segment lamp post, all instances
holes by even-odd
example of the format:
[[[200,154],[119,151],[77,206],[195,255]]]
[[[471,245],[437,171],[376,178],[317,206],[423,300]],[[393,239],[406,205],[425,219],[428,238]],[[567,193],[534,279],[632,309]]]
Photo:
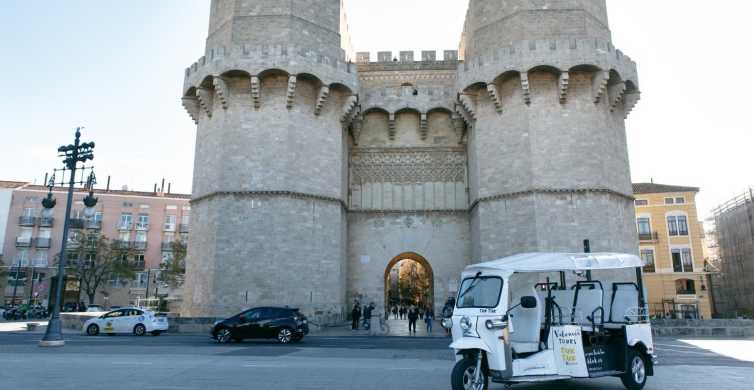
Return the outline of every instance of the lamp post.
[[[66,259],[66,246],[68,238],[71,208],[72,208],[74,188],[76,184],[83,184],[83,173],[88,169],[85,165],[78,169],[78,162],[85,163],[93,158],[93,150],[95,146],[94,142],[86,143],[80,143],[81,128],[77,128],[75,135],[75,142],[71,145],[58,147],[59,157],[63,157],[64,167],[61,182],[65,186],[66,172],[68,170],[68,192],[64,220],[62,242],[59,256],[57,280],[55,295],[55,300],[51,317],[45,334],[39,345],[43,347],[58,347],[64,345],[60,316],[64,288]],[[92,170],[86,181],[86,185],[90,192],[88,196],[83,200],[88,212],[96,205],[97,199],[93,197],[93,186],[96,181]],[[52,189],[56,183],[54,173],[49,184],[50,191],[42,203],[46,213],[51,214],[56,202],[52,195]],[[77,181],[76,171],[81,170],[81,180]]]

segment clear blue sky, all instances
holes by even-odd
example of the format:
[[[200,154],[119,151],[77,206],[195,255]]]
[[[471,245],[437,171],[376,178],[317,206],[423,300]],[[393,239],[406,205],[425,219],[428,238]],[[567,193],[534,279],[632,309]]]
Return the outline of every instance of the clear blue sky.
[[[163,177],[172,182],[174,191],[190,192],[196,127],[179,104],[184,69],[202,55],[207,31],[209,0],[140,0],[118,1],[84,0],[5,0],[0,11],[0,79],[4,88],[0,96],[0,144],[0,178],[41,182],[45,172],[59,165],[55,151],[58,145],[70,142],[75,126],[85,125],[84,139],[97,141],[96,162],[101,183],[112,174],[114,186],[148,190]],[[710,209],[754,184],[751,158],[754,141],[750,102],[754,79],[747,74],[754,66],[749,40],[754,34],[750,17],[754,12],[754,4],[737,0],[710,2],[679,0],[607,0],[615,45],[638,62],[643,98],[627,122],[631,162],[634,180],[703,187],[698,206],[703,217]],[[457,47],[466,6],[466,0],[345,0],[356,51],[450,49]]]

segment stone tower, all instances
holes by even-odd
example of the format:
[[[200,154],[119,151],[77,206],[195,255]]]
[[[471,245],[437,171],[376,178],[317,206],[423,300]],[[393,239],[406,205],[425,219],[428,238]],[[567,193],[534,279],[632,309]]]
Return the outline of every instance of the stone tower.
[[[341,0],[212,0],[209,34],[205,55],[185,72],[183,104],[198,125],[192,203],[193,228],[188,248],[187,275],[183,314],[189,316],[225,316],[248,305],[285,304],[315,312],[339,311],[344,304],[346,221],[346,142],[342,124],[355,108],[357,81],[355,71],[348,63],[341,45]]]
[[[458,72],[459,108],[470,129],[468,141],[473,261],[487,260],[516,253],[534,251],[581,251],[584,239],[590,240],[594,251],[636,252],[637,244],[624,120],[639,97],[635,63],[612,46],[605,0],[471,0],[461,46],[464,61]]]
[[[424,51],[415,60],[413,51],[379,53],[375,62],[369,53],[357,53],[352,64],[341,0],[213,0],[206,54],[186,71],[182,102],[198,125],[192,208],[193,220],[188,252],[184,316],[225,316],[246,307],[271,304],[298,306],[321,323],[341,318],[352,300],[387,302],[392,268],[403,261],[419,262],[431,279],[427,303],[440,309],[447,296],[457,293],[459,273],[466,265],[526,251],[582,251],[584,239],[591,242],[593,251],[636,252],[637,245],[624,120],[640,97],[635,63],[612,46],[604,0],[471,0],[459,51],[447,50],[440,59],[434,51]]]

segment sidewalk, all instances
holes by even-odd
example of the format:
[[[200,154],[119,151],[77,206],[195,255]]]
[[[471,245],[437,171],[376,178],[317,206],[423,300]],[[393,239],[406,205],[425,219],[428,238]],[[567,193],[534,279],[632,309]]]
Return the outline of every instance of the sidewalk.
[[[352,331],[350,323],[332,327],[328,327],[312,331],[311,335],[316,336],[342,337],[355,336],[360,336],[364,337],[369,336],[402,337],[433,337],[442,338],[446,337],[445,331],[441,326],[439,321],[435,320],[433,323],[433,329],[430,335],[426,329],[426,323],[422,320],[417,320],[416,335],[409,334],[408,320],[396,320],[392,318],[384,322],[385,328],[380,330],[379,319],[375,316],[372,321],[372,330],[367,330],[361,329]]]
[[[0,333],[20,333],[43,334],[46,332],[48,321],[44,320],[31,320],[27,321],[0,321]],[[81,332],[79,331],[63,328],[62,330],[63,334],[77,334]],[[29,330],[28,324],[38,324],[33,330]]]

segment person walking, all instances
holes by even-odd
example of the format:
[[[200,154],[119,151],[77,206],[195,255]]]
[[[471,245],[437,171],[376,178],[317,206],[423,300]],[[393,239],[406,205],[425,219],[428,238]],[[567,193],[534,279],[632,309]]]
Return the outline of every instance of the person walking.
[[[357,301],[357,303],[355,303],[351,313],[352,317],[352,330],[358,330],[359,328],[359,322],[361,315],[361,311],[360,306]]]
[[[419,317],[419,311],[417,308],[413,307],[408,311],[409,328],[409,332],[411,335],[412,331],[415,336],[416,334],[416,324]]]
[[[431,336],[434,317],[434,314],[430,308],[428,307],[426,310],[424,317],[424,320],[426,324],[427,334]]]
[[[392,313],[395,320],[399,319],[398,318],[398,308],[397,306],[393,306],[392,309]]]

